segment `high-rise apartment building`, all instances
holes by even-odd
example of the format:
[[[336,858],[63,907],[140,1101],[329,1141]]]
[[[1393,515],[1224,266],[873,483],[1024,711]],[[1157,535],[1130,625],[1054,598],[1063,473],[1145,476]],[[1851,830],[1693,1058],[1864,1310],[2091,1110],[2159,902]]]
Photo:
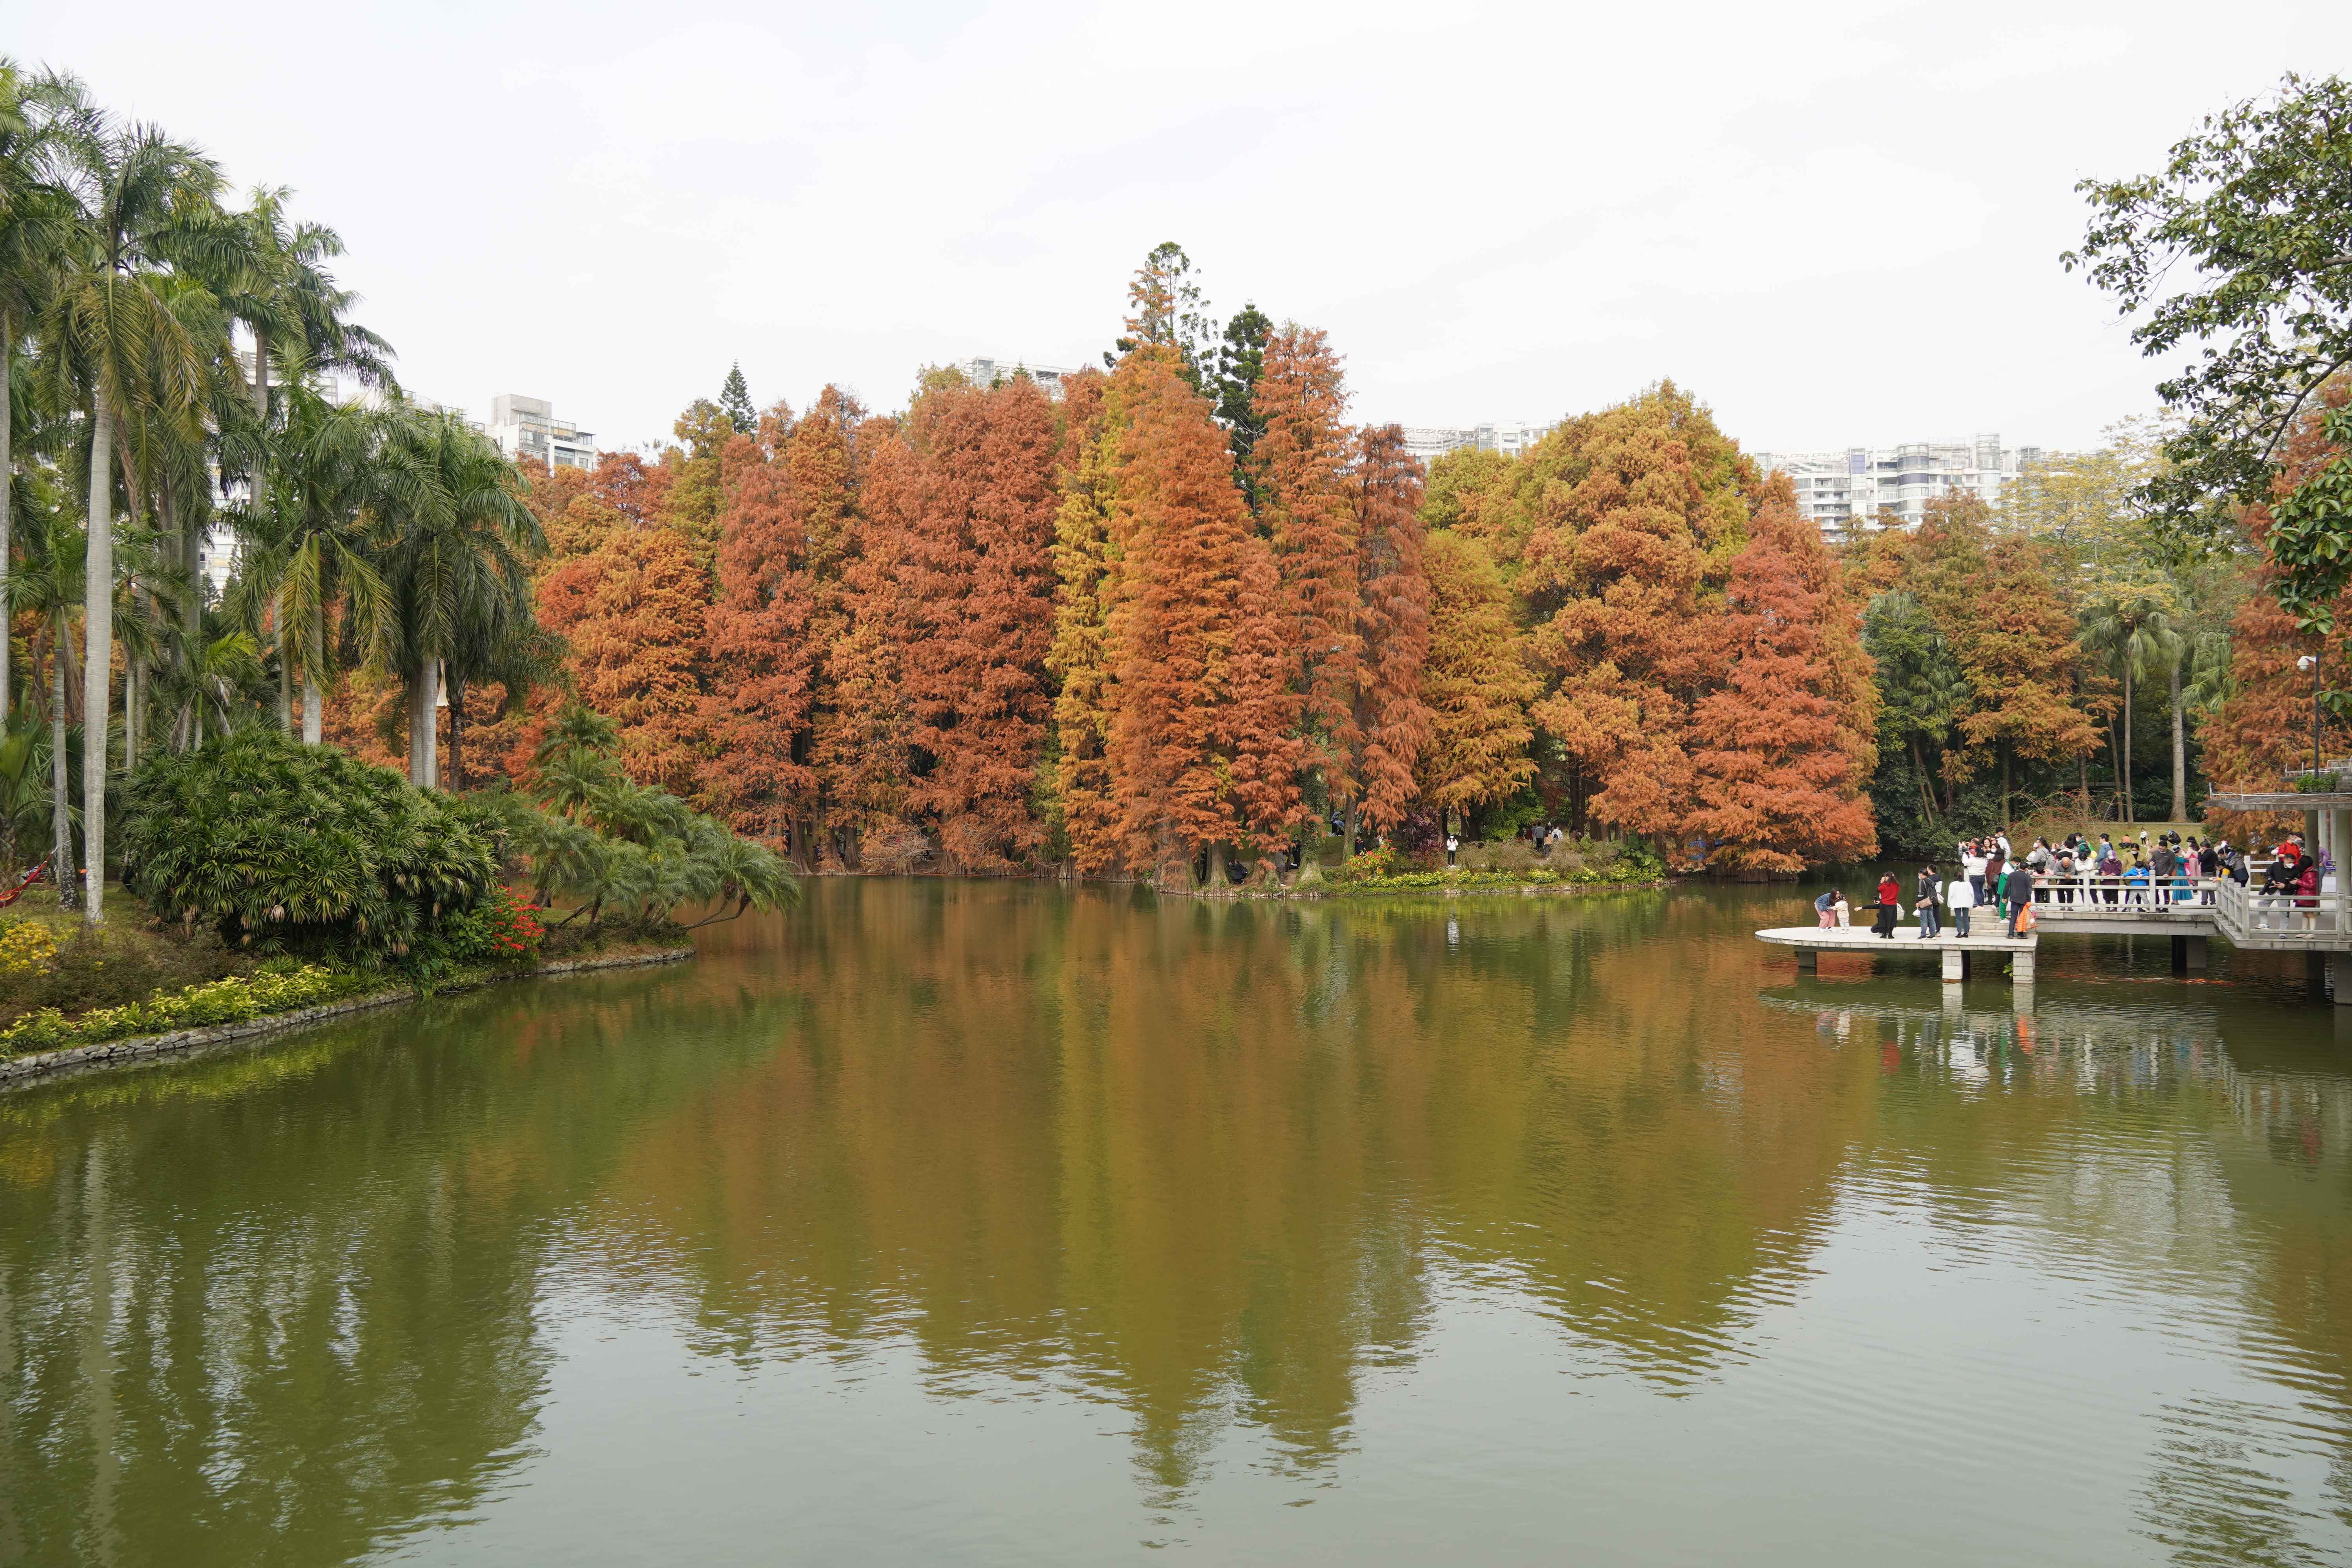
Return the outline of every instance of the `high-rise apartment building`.
[[[1463,449],[1490,450],[1517,458],[1536,444],[1553,427],[1549,425],[1518,421],[1489,421],[1472,427],[1403,426],[1406,450],[1429,464],[1446,452]]]
[[[551,468],[560,467],[593,468],[598,458],[594,437],[568,421],[556,419],[547,400],[504,393],[494,397],[486,433],[511,458],[534,458]]]
[[[1835,451],[1754,453],[1754,459],[1765,473],[1786,473],[1792,479],[1801,512],[1819,526],[1846,530],[1887,517],[1902,526],[1915,525],[1924,518],[1928,501],[1955,495],[1974,495],[1990,506],[1997,505],[2022,468],[2042,461],[2043,449],[2036,447],[2002,447],[1998,433],[1979,434],[1971,443],[1914,443],[1885,448],[1851,447]]]
[[[1025,374],[1053,400],[1059,401],[1063,395],[1066,379],[1079,374],[1077,368],[1047,366],[1020,362],[1004,362],[984,357],[975,357],[957,363],[951,367],[963,374],[972,385],[985,389],[1003,380],[1011,380],[1018,374]]]

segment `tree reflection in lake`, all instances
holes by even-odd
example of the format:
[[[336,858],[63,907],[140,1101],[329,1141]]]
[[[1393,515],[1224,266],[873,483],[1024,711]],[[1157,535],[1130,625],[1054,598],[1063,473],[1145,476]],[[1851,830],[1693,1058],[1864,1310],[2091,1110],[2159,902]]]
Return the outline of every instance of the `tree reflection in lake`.
[[[2047,1553],[2285,1561],[2347,1550],[2352,1088],[2327,1010],[2298,1006],[2258,964],[2203,987],[2133,984],[2136,960],[2094,953],[2052,970],[2025,1018],[2000,983],[1969,985],[1955,1008],[1928,973],[1788,979],[1747,932],[1779,917],[1769,892],[1267,907],[1010,884],[821,882],[797,914],[724,928],[690,967],[495,990],[228,1056],[0,1096],[0,1561],[317,1563],[386,1551],[447,1552],[456,1520],[520,1550],[621,1552],[594,1512],[674,1451],[734,1489],[667,1524],[681,1556],[719,1555],[782,1528],[883,1554],[1092,1559],[1145,1529],[1276,1546],[1552,1540],[1573,1521],[1592,1547],[1782,1550],[1834,1538],[1935,1553],[2040,1541]],[[874,1456],[988,1452],[935,1429],[994,1407],[1120,1411],[1108,1439],[1070,1438],[1003,1483],[1031,1500],[1017,1551],[940,1507],[946,1460],[877,1467]],[[2067,1430],[2090,1446],[2068,1477],[2009,1477],[2008,1518],[1987,1518],[1937,1457]],[[680,1426],[670,1401],[704,1368],[741,1392],[724,1438]],[[1089,1441],[1124,1443],[1138,1474],[1124,1500],[1090,1478]],[[1260,1518],[1266,1488],[1327,1506]],[[633,1412],[583,1436],[568,1410]],[[646,1331],[685,1359],[649,1365]]]

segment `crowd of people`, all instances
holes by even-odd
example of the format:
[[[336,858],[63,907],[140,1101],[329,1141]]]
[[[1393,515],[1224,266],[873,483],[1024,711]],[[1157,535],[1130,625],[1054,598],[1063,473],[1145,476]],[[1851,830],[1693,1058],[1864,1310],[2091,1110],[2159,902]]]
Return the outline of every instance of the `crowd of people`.
[[[2111,834],[2070,833],[2060,844],[2041,837],[2020,857],[2005,832],[1961,841],[1956,846],[1955,872],[1948,880],[1934,865],[1921,866],[1908,894],[1895,871],[1884,872],[1874,892],[1873,934],[1892,941],[1906,911],[1916,921],[1918,941],[1940,936],[1948,911],[1954,934],[1968,939],[1973,912],[1990,908],[2011,939],[2033,930],[2035,904],[2144,906],[2158,903],[2213,902],[2218,883],[2225,878],[2257,893],[2256,915],[2298,910],[2306,925],[2315,923],[2320,893],[2335,891],[2335,867],[2326,851],[2312,852],[2299,835],[2288,836],[2260,863],[2222,837],[2202,839],[2168,831],[2118,844]],[[1823,930],[1850,928],[1853,909],[1842,888],[1832,888],[1813,900],[1819,925]],[[2262,880],[2252,885],[2258,863]]]

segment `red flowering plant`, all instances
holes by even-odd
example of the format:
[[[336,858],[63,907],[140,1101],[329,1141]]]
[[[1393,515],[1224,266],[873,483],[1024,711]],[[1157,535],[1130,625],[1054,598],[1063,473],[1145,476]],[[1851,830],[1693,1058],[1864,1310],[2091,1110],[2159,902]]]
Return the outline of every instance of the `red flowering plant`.
[[[507,888],[495,888],[470,910],[448,921],[445,929],[452,958],[460,963],[520,967],[536,960],[545,935],[538,907]]]

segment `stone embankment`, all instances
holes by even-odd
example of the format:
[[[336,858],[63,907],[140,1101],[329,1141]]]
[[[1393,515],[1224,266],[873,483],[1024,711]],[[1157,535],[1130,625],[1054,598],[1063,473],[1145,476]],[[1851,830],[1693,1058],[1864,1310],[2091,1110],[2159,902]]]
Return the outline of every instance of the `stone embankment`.
[[[413,987],[400,986],[364,995],[229,1024],[102,1042],[0,1059],[0,1088],[67,1073],[76,1073],[180,1054],[250,1037],[280,1032],[343,1016],[416,1001],[425,994]],[[534,979],[593,971],[680,962],[693,956],[692,947],[613,954],[555,963],[536,968],[437,988],[436,995],[505,981]]]

